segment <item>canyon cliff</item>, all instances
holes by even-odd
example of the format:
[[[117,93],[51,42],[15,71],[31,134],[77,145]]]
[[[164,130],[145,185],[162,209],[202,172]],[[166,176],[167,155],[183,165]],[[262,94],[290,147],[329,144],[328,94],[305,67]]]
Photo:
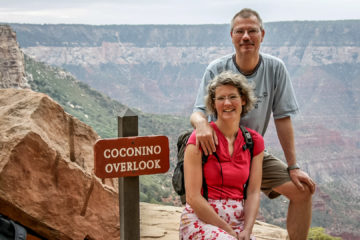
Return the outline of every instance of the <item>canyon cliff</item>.
[[[24,60],[24,55],[22,51],[20,51],[19,46],[16,40],[16,33],[11,29],[9,25],[4,25],[0,24],[0,57],[1,61],[0,68],[0,88],[16,87],[17,88],[29,88],[25,75]]]

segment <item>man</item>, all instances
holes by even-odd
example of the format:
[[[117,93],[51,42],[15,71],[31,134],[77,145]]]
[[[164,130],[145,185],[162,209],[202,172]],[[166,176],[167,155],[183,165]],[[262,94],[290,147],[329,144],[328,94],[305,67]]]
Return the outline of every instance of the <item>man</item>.
[[[263,170],[262,191],[270,198],[275,198],[282,194],[290,200],[287,218],[287,230],[291,240],[306,239],[311,223],[311,197],[315,190],[315,184],[309,176],[299,168],[296,162],[294,135],[291,117],[298,112],[298,106],[288,72],[281,60],[272,56],[260,53],[260,46],[265,34],[261,18],[256,11],[249,9],[243,9],[232,18],[230,33],[235,50],[235,54],[224,56],[212,62],[207,68],[201,82],[193,112],[190,118],[191,123],[196,130],[197,145],[201,146],[206,155],[216,151],[217,138],[205,115],[204,97],[206,93],[206,88],[210,80],[223,71],[231,71],[245,75],[249,81],[255,85],[255,93],[258,99],[255,108],[241,120],[241,125],[252,128],[264,136],[271,114],[273,115],[278,137],[286,159],[287,165],[269,153],[264,153]],[[215,116],[210,116],[210,120],[214,120]]]

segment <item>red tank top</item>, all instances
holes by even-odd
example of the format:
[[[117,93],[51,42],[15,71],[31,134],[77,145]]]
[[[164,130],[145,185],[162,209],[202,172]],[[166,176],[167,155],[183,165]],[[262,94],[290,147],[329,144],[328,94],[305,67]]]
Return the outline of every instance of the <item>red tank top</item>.
[[[248,179],[250,166],[250,158],[251,158],[249,150],[244,151],[242,147],[245,143],[240,127],[234,143],[234,149],[231,157],[228,150],[228,143],[224,135],[219,130],[214,122],[209,123],[214,129],[218,138],[218,143],[216,152],[219,157],[219,162],[214,155],[210,155],[204,167],[204,173],[208,189],[208,199],[243,199],[243,186]],[[254,157],[264,150],[264,141],[262,136],[255,131],[247,128],[252,137],[254,144],[253,153]],[[190,137],[187,144],[196,144],[196,132],[195,129]]]

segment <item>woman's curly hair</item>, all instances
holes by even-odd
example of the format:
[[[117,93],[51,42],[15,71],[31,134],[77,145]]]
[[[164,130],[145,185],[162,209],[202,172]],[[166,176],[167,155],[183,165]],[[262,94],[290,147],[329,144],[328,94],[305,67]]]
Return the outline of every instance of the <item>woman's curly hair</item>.
[[[237,88],[241,97],[245,102],[245,104],[242,109],[241,117],[253,109],[254,105],[256,101],[256,98],[254,94],[254,89],[253,85],[248,82],[245,76],[228,71],[225,71],[218,75],[209,83],[207,88],[208,90],[208,94],[205,98],[205,102],[206,108],[208,113],[217,116],[217,113],[215,107],[215,92],[216,88],[220,86],[227,85],[233,86]]]

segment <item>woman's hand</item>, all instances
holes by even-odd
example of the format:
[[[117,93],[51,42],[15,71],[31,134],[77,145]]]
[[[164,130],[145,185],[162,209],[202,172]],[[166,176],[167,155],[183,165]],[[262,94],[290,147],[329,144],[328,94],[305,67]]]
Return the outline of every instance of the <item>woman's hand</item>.
[[[237,237],[238,240],[250,240],[250,233],[251,235],[250,231],[246,230],[245,230],[241,232],[240,232]]]
[[[237,239],[238,239],[238,235],[228,223],[227,226],[222,229],[224,230],[228,233],[233,236]]]

